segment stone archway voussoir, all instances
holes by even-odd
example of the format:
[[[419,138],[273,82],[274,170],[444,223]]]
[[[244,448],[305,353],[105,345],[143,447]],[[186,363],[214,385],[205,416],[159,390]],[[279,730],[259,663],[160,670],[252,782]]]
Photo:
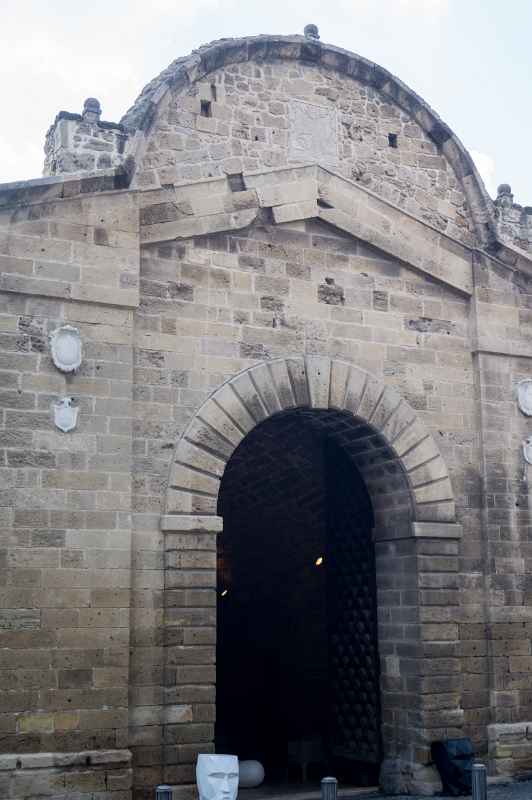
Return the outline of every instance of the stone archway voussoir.
[[[220,478],[216,476],[199,471],[195,468],[191,468],[181,464],[177,463],[172,466],[169,485],[170,487],[194,492],[195,491],[216,496],[219,490]]]
[[[216,394],[216,402],[225,412],[230,418],[244,433],[248,433],[255,427],[256,421],[245,404],[236,393],[231,383],[225,383]]]
[[[307,355],[275,359],[252,367],[240,373],[226,383],[206,401],[188,427],[177,448],[170,476],[167,506],[167,513],[202,514],[215,514],[220,481],[227,462],[244,437],[259,423],[282,411],[297,407],[319,409],[331,408],[349,411],[369,424],[388,444],[407,477],[414,509],[414,520],[430,522],[453,521],[455,512],[452,488],[445,463],[431,435],[411,408],[395,389],[359,367],[324,356]]]
[[[357,415],[370,424],[382,395],[384,387],[381,381],[374,377],[368,374],[363,392],[357,412]]]
[[[373,413],[371,423],[373,427],[383,435],[383,430],[385,425],[392,415],[398,408],[402,399],[400,395],[391,387],[387,386],[384,390],[376,407]]]
[[[252,382],[254,384],[269,417],[283,410],[276,389],[271,373],[266,362],[251,368],[248,373]]]
[[[239,373],[229,383],[245,407],[249,415],[254,419],[256,424],[268,418],[269,414],[264,402],[250,376],[249,371]]]
[[[268,362],[268,367],[282,408],[286,410],[293,408],[297,405],[289,375],[287,364],[285,359],[276,359]]]
[[[213,400],[203,405],[198,414],[199,418],[221,436],[229,442],[236,448],[240,442],[244,437],[245,433],[238,427],[235,424],[223,409]]]
[[[353,366],[350,370],[347,384],[344,404],[344,408],[356,416],[358,412],[360,403],[363,395],[368,377],[368,373],[361,369]]]
[[[350,373],[351,365],[345,362],[333,359],[331,369],[329,407],[338,410],[345,410],[345,401],[348,381]]]

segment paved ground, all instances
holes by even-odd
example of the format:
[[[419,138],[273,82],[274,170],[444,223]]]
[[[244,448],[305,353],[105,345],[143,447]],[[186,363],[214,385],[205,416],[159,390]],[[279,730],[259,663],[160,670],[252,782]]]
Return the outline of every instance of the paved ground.
[[[488,789],[487,794],[488,800],[532,800],[532,779],[525,781],[515,781],[504,783],[488,784]],[[426,798],[410,795],[395,795],[393,800],[426,800]],[[364,797],[364,800],[370,800],[373,798],[393,797],[384,795],[377,793],[372,793]],[[449,796],[441,794],[436,797],[441,798],[446,798]]]
[[[278,787],[261,787],[261,789],[239,791],[239,800],[319,800],[321,792],[309,790],[294,791],[293,787],[283,790]],[[532,800],[532,780],[527,781],[514,781],[506,783],[495,783],[488,784],[488,800]],[[339,792],[339,800],[382,800],[386,797],[395,800],[426,800],[425,797],[410,795],[384,795],[380,792],[369,789],[355,790],[345,788]],[[450,796],[441,794],[436,796],[441,800]]]

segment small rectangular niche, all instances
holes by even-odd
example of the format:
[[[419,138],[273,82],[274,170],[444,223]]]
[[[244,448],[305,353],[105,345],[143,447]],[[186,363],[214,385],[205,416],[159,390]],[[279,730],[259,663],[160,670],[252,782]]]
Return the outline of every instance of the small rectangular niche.
[[[201,100],[200,107],[200,115],[203,117],[212,117],[212,105],[211,101]]]
[[[211,98],[213,102],[217,102],[217,90],[216,86],[213,82],[210,86]]]
[[[389,146],[395,149],[398,147],[398,135],[395,133],[389,133],[388,136],[388,142]]]

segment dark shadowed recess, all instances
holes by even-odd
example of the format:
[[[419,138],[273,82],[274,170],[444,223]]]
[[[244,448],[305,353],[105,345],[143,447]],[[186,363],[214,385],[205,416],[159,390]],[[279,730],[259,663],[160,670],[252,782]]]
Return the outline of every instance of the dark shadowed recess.
[[[380,705],[374,546],[372,536],[374,517],[370,498],[354,459],[368,450],[368,426],[343,411],[294,410],[276,415],[256,427],[243,441],[228,463],[221,485],[218,513],[225,519],[218,550],[218,610],[216,751],[236,753],[241,759],[259,759],[265,766],[268,781],[279,782],[315,781],[332,771],[343,780],[362,785],[376,781],[381,755],[380,730]]]

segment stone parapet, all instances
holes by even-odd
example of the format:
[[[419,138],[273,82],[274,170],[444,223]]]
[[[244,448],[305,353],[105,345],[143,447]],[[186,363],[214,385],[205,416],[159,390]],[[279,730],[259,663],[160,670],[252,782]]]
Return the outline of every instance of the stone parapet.
[[[85,102],[83,113],[79,114],[62,111],[58,114],[46,135],[45,144],[45,160],[43,174],[51,176],[64,174],[73,175],[90,173],[96,170],[109,169],[122,165],[125,161],[128,136],[123,126],[119,123],[100,121],[101,110],[99,103],[95,98],[88,98]]]
[[[532,207],[514,203],[514,196],[508,184],[503,184],[498,187],[498,194],[495,203],[497,215],[497,229],[498,235],[503,241],[508,242],[525,251],[532,251]]]

